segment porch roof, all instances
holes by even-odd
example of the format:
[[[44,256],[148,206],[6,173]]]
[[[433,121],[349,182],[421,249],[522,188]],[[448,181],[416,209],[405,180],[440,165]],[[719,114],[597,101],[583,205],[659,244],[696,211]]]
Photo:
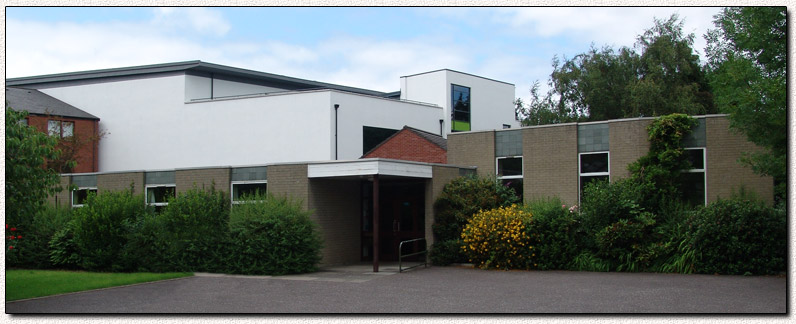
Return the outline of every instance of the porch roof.
[[[375,158],[377,159],[367,159],[344,161],[336,161],[313,163],[308,164],[308,178],[352,177],[379,175],[404,177],[432,179],[432,164],[419,162],[394,160]]]

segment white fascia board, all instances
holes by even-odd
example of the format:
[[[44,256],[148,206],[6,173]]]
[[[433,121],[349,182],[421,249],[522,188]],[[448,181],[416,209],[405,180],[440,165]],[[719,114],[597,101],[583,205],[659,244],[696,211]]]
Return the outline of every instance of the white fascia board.
[[[374,161],[352,161],[312,164],[308,164],[308,178],[346,177],[351,176],[386,175],[419,178],[432,178],[432,166],[401,162],[376,160]]]

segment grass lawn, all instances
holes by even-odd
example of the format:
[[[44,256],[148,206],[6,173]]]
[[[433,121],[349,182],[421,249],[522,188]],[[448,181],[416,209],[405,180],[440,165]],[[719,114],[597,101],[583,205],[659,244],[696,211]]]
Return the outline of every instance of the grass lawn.
[[[191,276],[193,273],[103,273],[72,271],[28,270],[6,270],[6,301],[10,301],[73,292],[133,284],[154,281]]]

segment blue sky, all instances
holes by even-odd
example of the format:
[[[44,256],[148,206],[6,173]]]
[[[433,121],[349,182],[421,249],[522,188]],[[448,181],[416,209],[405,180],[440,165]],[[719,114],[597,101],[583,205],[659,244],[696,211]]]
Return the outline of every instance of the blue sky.
[[[196,60],[320,81],[384,91],[398,91],[400,76],[445,68],[453,69],[515,84],[517,96],[525,98],[532,83],[538,79],[544,88],[552,68],[553,56],[570,57],[588,50],[591,45],[633,46],[636,36],[652,26],[654,18],[664,19],[677,12],[685,21],[685,32],[696,34],[696,51],[703,53],[705,43],[702,36],[708,28],[713,28],[712,17],[721,9],[716,7],[686,7],[528,8],[372,8],[366,7],[344,8],[198,7],[182,8],[128,7],[75,8],[53,7],[8,7],[6,13],[6,77],[16,77],[191,60]]]

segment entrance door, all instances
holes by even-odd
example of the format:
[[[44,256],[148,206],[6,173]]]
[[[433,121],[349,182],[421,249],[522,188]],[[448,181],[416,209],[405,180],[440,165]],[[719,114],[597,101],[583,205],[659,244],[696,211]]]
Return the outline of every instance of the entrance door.
[[[422,203],[422,195],[420,198],[416,193],[410,192],[405,193],[400,193],[394,196],[385,198],[389,199],[381,210],[379,231],[380,239],[380,258],[386,261],[397,261],[399,252],[398,250],[400,242],[424,237],[424,206]],[[408,243],[403,246],[403,254],[409,254],[418,250],[423,242],[418,242],[411,244]]]
[[[376,228],[379,232],[379,259],[385,261],[398,261],[398,245],[403,241],[425,237],[425,182],[411,182],[394,180],[392,181],[382,181],[379,190],[379,223]],[[362,260],[372,260],[371,248],[373,243],[372,208],[372,183],[367,181],[363,184],[362,207]],[[425,247],[424,242],[417,242],[410,244],[404,244],[403,254],[409,254],[415,251],[420,251]]]

